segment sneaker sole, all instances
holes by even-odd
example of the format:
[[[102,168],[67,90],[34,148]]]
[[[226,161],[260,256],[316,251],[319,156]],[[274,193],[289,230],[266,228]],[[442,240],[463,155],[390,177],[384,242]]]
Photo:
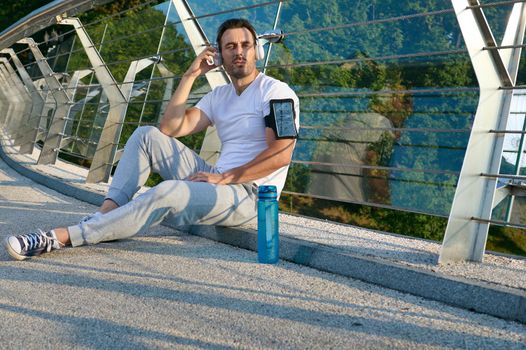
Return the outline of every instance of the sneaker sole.
[[[3,244],[4,247],[11,257],[19,261],[24,260],[28,258],[28,256],[22,255],[13,250],[11,246],[8,241],[9,237],[8,237],[4,239]]]

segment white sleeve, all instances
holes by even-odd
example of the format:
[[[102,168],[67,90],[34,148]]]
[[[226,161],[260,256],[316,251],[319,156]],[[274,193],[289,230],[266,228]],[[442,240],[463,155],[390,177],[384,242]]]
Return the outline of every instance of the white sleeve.
[[[274,99],[291,99],[294,101],[295,117],[295,122],[297,130],[299,130],[300,123],[299,122],[300,117],[299,100],[297,96],[293,90],[285,83],[279,82],[280,83],[273,84],[264,96],[263,107],[264,116],[269,115],[270,111],[270,101]]]
[[[211,91],[201,98],[197,104],[194,106],[204,112],[210,121],[213,126],[215,124],[214,119],[213,106],[214,108],[213,99],[213,91]]]

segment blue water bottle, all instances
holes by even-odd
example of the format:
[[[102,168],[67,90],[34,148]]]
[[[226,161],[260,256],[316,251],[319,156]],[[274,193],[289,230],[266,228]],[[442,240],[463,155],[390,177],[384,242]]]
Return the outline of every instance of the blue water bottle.
[[[278,218],[278,210],[277,191],[276,186],[259,186],[258,197],[258,260],[260,263],[271,264],[276,263],[279,259],[279,241]]]

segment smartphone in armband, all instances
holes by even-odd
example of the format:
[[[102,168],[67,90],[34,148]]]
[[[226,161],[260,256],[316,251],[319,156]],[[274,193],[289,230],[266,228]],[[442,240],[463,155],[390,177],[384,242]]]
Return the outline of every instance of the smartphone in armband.
[[[270,101],[270,111],[269,115],[265,117],[265,125],[274,130],[277,139],[283,139],[287,138],[294,139],[298,137],[295,120],[295,114],[294,101],[291,99],[274,99]]]

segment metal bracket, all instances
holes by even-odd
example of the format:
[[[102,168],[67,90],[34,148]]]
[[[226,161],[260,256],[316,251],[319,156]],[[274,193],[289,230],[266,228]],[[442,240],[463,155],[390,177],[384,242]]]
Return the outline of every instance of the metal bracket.
[[[483,38],[486,45],[485,49],[488,49],[493,60],[495,68],[500,78],[503,87],[508,87],[513,86],[512,80],[509,73],[507,68],[502,59],[500,52],[496,49],[497,45],[494,37],[482,9],[479,5],[480,5],[479,0],[468,0],[470,6],[476,6],[471,9],[475,18],[480,31],[480,33]]]

